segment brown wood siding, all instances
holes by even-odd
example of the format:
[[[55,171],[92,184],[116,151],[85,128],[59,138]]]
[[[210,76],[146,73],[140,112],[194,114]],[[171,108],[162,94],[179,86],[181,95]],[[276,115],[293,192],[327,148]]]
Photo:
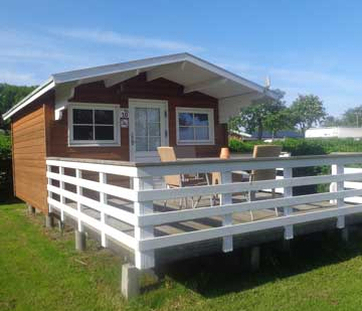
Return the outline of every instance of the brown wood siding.
[[[169,122],[169,142],[171,146],[175,146],[177,154],[205,157],[218,155],[221,147],[227,145],[227,138],[225,125],[218,123],[218,102],[215,98],[196,92],[188,94],[183,94],[183,86],[162,78],[147,82],[145,73],[110,88],[106,88],[102,82],[96,82],[83,85],[77,87],[72,101],[76,102],[97,103],[105,103],[118,104],[124,108],[128,108],[129,98],[168,100]],[[68,146],[68,135],[67,112],[65,111],[61,120],[50,122],[50,134],[49,156],[102,159],[124,160],[129,161],[129,133],[128,128],[121,128],[121,147],[72,147]],[[215,145],[181,146],[176,146],[176,107],[187,107],[210,108],[214,109],[215,133]],[[49,111],[53,108],[49,106]]]
[[[45,135],[46,131],[45,120],[45,106],[40,103],[36,103],[29,109],[16,116],[12,121],[13,157],[14,187],[16,196],[45,213],[49,212],[48,211],[46,200],[47,195],[46,186],[46,144]]]

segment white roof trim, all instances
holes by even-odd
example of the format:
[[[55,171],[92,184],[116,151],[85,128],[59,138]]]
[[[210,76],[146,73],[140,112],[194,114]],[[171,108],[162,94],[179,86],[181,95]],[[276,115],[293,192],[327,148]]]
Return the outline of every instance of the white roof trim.
[[[167,65],[175,63],[185,64],[185,62],[189,62],[222,77],[224,79],[230,80],[249,88],[254,91],[276,99],[276,94],[262,86],[239,76],[213,64],[187,53],[180,53],[171,55],[156,57],[121,63],[95,67],[71,71],[53,74],[51,78],[35,90],[25,98],[3,115],[4,121],[39,97],[56,86],[65,83],[97,78],[109,78],[109,75],[118,74],[131,71],[142,71],[142,69],[148,71],[162,65]]]
[[[16,113],[41,96],[50,90],[54,88],[55,85],[54,80],[50,79],[48,80],[42,84],[28,95],[4,114],[2,116],[4,120],[5,120],[9,118]]]

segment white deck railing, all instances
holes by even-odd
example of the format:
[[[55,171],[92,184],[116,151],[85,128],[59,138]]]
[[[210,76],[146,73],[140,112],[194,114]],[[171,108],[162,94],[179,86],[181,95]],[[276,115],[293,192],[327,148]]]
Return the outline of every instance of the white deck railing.
[[[70,216],[78,223],[78,230],[82,231],[86,225],[96,230],[101,234],[102,246],[106,247],[109,239],[116,240],[134,251],[136,268],[143,269],[155,267],[154,251],[161,248],[218,238],[223,238],[223,252],[233,251],[233,236],[245,233],[283,227],[285,239],[293,239],[293,225],[331,218],[336,218],[336,227],[341,228],[345,227],[344,215],[362,213],[362,204],[349,206],[344,203],[344,198],[362,196],[362,189],[344,189],[344,181],[362,181],[362,172],[344,173],[344,166],[348,164],[362,163],[362,154],[344,155],[312,156],[302,157],[249,159],[182,161],[163,163],[136,163],[58,158],[47,158],[48,200],[50,212],[58,211],[63,219]],[[221,172],[221,184],[168,189],[154,189],[154,177],[177,174],[209,173],[210,172]],[[210,196],[216,193],[220,195],[220,205],[169,211],[154,211],[154,202],[184,197]],[[161,225],[217,216],[223,220],[220,226],[176,234],[154,236],[154,228]],[[252,182],[242,182],[232,183],[232,171],[269,168],[283,168],[284,179]],[[283,188],[283,197],[250,202],[233,203],[231,196],[235,193],[254,191],[269,188]],[[278,208],[284,211],[281,216],[266,219],[237,223],[233,223],[233,213]],[[334,167],[331,175],[299,177],[292,177],[292,169],[298,167],[318,166],[329,165]],[[297,196],[293,197],[292,192],[293,187],[313,184],[333,184],[330,192]],[[292,205],[316,203],[322,201],[335,201],[337,205],[303,213],[293,213]],[[106,180],[110,176],[122,176],[130,179],[132,187],[116,185]],[[118,205],[111,204],[110,197],[118,199]],[[109,219],[117,220],[121,225],[112,225]],[[93,179],[86,177],[91,172],[97,176]],[[92,191],[94,197],[85,194]]]

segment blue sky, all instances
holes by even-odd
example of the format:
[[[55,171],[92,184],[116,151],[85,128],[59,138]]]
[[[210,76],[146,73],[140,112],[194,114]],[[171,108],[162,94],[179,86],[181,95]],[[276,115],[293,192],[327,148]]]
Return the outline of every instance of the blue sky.
[[[271,77],[272,87],[285,90],[287,103],[291,103],[298,94],[312,93],[320,96],[330,114],[338,115],[348,108],[362,104],[362,30],[362,1],[308,1],[256,1],[184,1],[66,1],[21,1],[14,0],[1,2],[0,17],[0,82],[19,84],[37,84],[47,79],[51,73],[79,68],[187,51],[226,68],[244,77],[263,84],[267,75]]]

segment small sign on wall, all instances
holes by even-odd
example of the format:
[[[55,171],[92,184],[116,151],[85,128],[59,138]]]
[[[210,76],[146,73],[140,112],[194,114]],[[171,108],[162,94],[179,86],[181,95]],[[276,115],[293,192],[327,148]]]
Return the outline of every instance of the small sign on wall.
[[[129,126],[129,119],[120,119],[120,124],[121,128],[128,128]]]
[[[128,109],[121,109],[120,112],[120,124],[121,128],[128,128],[129,126],[129,113]]]

